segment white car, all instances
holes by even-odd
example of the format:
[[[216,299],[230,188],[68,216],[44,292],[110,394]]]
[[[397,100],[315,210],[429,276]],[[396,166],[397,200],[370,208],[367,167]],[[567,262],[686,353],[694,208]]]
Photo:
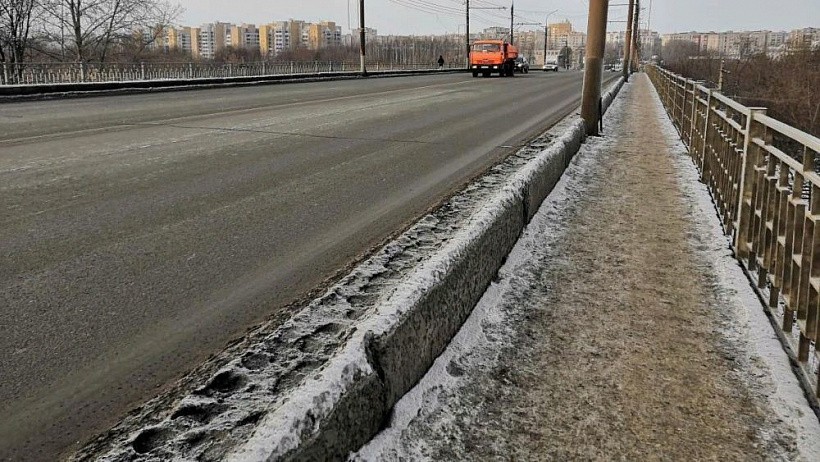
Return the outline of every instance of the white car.
[[[545,72],[549,71],[558,72],[558,67],[557,63],[552,62],[548,62],[544,64],[542,68]]]

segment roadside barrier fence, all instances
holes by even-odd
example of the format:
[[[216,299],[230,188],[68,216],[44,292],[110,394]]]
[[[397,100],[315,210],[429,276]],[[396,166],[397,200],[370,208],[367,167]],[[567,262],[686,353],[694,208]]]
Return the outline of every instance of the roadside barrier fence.
[[[150,80],[180,80],[187,79],[243,77],[324,73],[329,72],[355,72],[360,70],[360,62],[338,62],[314,61],[312,62],[260,62],[219,64],[199,62],[147,63],[118,64],[114,63],[2,63],[0,75],[0,85],[24,85],[99,82],[116,82]],[[436,63],[418,63],[408,64],[375,62],[367,64],[367,69],[372,71],[423,70],[436,69],[440,66]],[[446,63],[443,68],[449,69],[462,68],[464,64]]]

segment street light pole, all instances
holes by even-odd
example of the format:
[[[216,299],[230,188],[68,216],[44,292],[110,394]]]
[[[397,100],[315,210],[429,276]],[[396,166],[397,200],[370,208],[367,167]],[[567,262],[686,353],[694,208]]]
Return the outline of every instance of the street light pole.
[[[640,59],[639,51],[640,45],[640,21],[639,17],[640,11],[640,0],[635,0],[635,4],[632,42],[631,59],[631,67],[630,72],[637,72]]]
[[[471,50],[470,41],[470,1],[466,0],[466,35],[465,39],[466,45],[466,66],[469,70],[470,66],[470,54]]]
[[[549,25],[548,20],[550,16],[558,11],[557,9],[550,12],[546,15],[545,22],[545,33],[544,56],[544,63],[542,64],[546,65],[547,61],[547,55],[549,35]]]
[[[365,62],[366,52],[366,48],[365,17],[365,7],[364,0],[359,0],[360,26],[360,71],[363,76],[367,76],[366,64]]]
[[[625,81],[628,82],[630,73],[633,26],[634,6],[634,0],[629,0],[629,7],[625,40],[625,47],[624,60],[622,63],[622,71]]]
[[[511,4],[511,12],[510,33],[510,44],[514,46],[514,34],[513,30],[514,26],[514,1],[512,1]]]

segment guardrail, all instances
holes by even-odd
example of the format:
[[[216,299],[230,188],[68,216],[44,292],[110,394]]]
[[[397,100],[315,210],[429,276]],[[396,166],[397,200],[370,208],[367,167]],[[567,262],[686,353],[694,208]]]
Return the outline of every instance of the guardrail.
[[[819,360],[815,346],[820,334],[818,327],[820,308],[820,176],[817,172],[820,159],[820,139],[767,116],[765,108],[746,107],[697,81],[693,81],[654,66],[647,71],[693,160],[700,170],[701,178],[710,190],[727,234],[732,236],[735,255],[752,275],[756,275],[758,289],[767,290],[769,311],[781,308],[783,319],[777,320],[790,343],[796,343],[797,359],[811,377],[812,364]],[[820,379],[814,392],[820,397]]]
[[[220,64],[193,62],[116,64],[100,63],[3,63],[0,75],[0,85],[22,85],[80,83],[96,83],[134,81],[245,77],[308,74],[357,71],[361,65],[357,62],[315,62],[261,62]],[[406,70],[426,70],[439,68],[436,63],[421,63],[409,64],[368,62],[368,70],[379,71]],[[448,69],[463,68],[462,64],[448,63],[443,66]]]

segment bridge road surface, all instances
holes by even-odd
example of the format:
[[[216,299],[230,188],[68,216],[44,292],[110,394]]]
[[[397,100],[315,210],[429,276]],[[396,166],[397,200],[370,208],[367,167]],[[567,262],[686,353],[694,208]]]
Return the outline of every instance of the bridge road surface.
[[[0,104],[0,417],[0,460],[54,460],[118,421],[129,410],[154,395],[249,328],[275,314],[425,212],[529,138],[579,105],[582,73],[531,74],[510,79],[475,79],[465,74],[312,83]]]

